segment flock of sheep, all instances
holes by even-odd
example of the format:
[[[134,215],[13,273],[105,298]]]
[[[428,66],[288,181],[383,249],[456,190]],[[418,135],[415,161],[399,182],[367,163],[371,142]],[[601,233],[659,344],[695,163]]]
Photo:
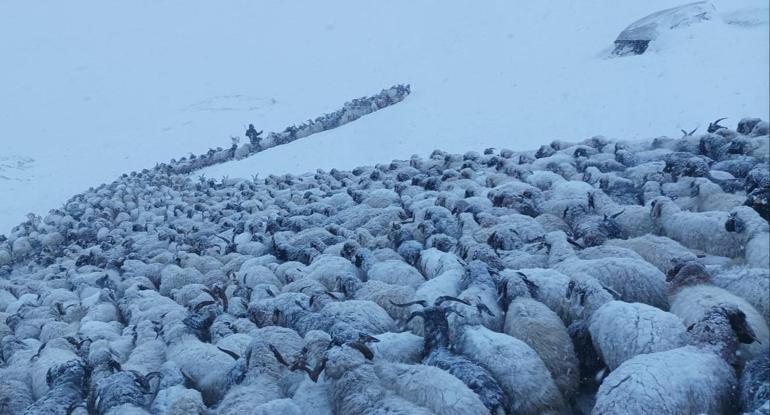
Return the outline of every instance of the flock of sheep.
[[[712,122],[706,134],[625,143],[596,137],[575,143],[556,141],[535,151],[488,150],[457,155],[435,150],[430,156],[354,169],[268,177],[263,180],[194,178],[158,169],[132,173],[79,195],[41,219],[32,215],[0,242],[0,414],[466,414],[770,414],[768,230],[768,122],[744,118],[734,131]]]

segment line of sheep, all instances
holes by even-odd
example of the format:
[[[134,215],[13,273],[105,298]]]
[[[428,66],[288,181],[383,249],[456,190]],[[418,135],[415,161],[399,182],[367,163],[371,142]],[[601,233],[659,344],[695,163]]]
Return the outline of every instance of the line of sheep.
[[[167,163],[159,163],[154,169],[167,174],[187,174],[210,166],[227,162],[233,160],[239,160],[276,146],[286,144],[313,134],[339,127],[371,113],[398,103],[407,97],[411,92],[410,85],[397,84],[372,96],[357,98],[345,103],[342,108],[330,113],[309,120],[302,124],[289,126],[283,132],[271,132],[258,143],[233,144],[230,148],[225,149],[218,147],[200,155],[192,154],[188,157],[182,157],[178,160],[174,159]]]
[[[768,123],[746,118],[733,130],[714,124],[705,135],[627,143],[596,137],[575,143],[556,141],[535,151],[488,150],[457,155],[434,150],[431,156],[354,169],[268,177],[263,180],[194,178],[153,169],[126,174],[114,183],[87,190],[43,218],[32,215],[0,240],[0,413],[7,414],[652,414],[770,414],[768,223]]]

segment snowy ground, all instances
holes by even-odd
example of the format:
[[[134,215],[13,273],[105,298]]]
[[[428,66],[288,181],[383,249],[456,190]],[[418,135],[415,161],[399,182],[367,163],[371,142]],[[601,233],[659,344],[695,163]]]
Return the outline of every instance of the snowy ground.
[[[557,138],[578,139],[597,134],[625,138],[643,138],[701,126],[715,117],[768,117],[768,5],[766,0],[715,1],[718,19],[675,32],[655,43],[643,57],[605,58],[616,35],[631,22],[657,10],[682,4],[673,0],[627,2],[493,1],[480,7],[467,2],[409,1],[372,2],[184,1],[17,1],[5,1],[0,8],[0,95],[0,234],[21,221],[27,212],[43,214],[85,188],[113,179],[122,172],[151,166],[160,161],[230,143],[229,135],[241,135],[249,121],[269,132],[336,109],[351,98],[372,94],[395,83],[412,83],[413,93],[406,101],[340,128],[204,172],[212,177],[293,172],[376,163],[438,148],[459,152],[487,147],[530,148]]]

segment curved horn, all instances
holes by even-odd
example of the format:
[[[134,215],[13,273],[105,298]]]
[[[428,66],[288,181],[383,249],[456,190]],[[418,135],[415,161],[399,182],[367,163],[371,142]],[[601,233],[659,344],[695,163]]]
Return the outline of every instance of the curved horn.
[[[404,303],[397,303],[391,300],[390,299],[390,303],[395,306],[400,307],[408,307],[414,305],[419,305],[423,307],[427,307],[428,305],[426,301],[424,300],[418,300],[410,302]]]
[[[198,311],[202,308],[209,305],[216,304],[216,301],[211,300],[207,300],[199,303],[194,306],[194,311]]]
[[[240,357],[238,354],[232,351],[217,346],[218,349],[223,352],[227,354],[233,358],[234,360],[238,360]]]
[[[495,317],[495,314],[484,304],[480,302],[476,305],[476,306],[480,314],[483,313],[485,313],[492,317]]]
[[[366,345],[362,343],[356,342],[354,342],[349,344],[349,346],[357,350],[362,353],[362,354],[366,359],[371,361],[373,359],[374,355],[374,354],[370,348]]]
[[[471,303],[465,300],[456,297],[450,296],[440,296],[434,301],[434,305],[436,306],[440,306],[443,302],[448,301],[458,302],[467,305],[471,306]]]
[[[271,351],[278,362],[288,367],[290,366],[279,351],[271,344],[268,345],[268,346],[270,350]]]
[[[406,321],[405,324],[408,324],[413,318],[418,317],[424,318],[424,313],[421,311],[414,311],[416,312],[412,312],[409,317]]]
[[[456,310],[451,308],[447,308],[446,311],[447,315],[451,314],[453,313],[458,315],[459,317],[464,318],[465,318],[464,314],[463,314]]]

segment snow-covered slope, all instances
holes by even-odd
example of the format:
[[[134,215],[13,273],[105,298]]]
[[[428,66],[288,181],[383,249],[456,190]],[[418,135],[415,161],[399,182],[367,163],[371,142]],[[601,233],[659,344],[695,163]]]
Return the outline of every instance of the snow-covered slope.
[[[660,38],[643,56],[607,59],[613,41],[628,24],[655,11],[683,3],[672,0],[629,2],[494,1],[479,5],[466,2],[406,1],[375,2],[181,1],[104,2],[96,1],[5,1],[0,8],[0,94],[0,234],[20,222],[28,211],[43,214],[85,188],[113,179],[121,173],[212,147],[230,145],[230,135],[242,135],[248,122],[271,132],[336,109],[343,102],[397,83],[411,83],[414,93],[402,103],[335,130],[313,136],[203,173],[217,177],[341,168],[427,153],[436,147],[455,152],[487,147],[532,148],[556,138],[577,139],[599,133],[612,137],[637,138],[701,125],[715,117],[761,116],[768,113],[768,29],[766,0],[714,1],[719,18]]]

